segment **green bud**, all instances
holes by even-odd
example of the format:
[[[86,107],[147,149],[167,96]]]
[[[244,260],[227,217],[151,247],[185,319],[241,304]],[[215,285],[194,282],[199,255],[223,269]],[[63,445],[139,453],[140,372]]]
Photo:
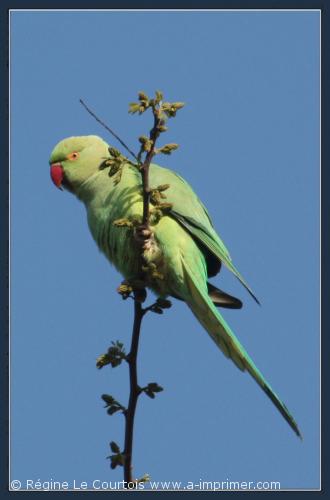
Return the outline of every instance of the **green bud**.
[[[110,444],[111,451],[114,453],[120,453],[120,449],[118,445],[113,440]]]
[[[153,383],[149,383],[146,387],[145,386],[142,390],[147,396],[153,399],[155,398],[155,393],[159,393],[159,392],[163,391],[163,388],[156,383],[154,381]]]
[[[157,186],[157,190],[161,192],[167,190],[170,186],[170,184],[165,184]]]
[[[124,219],[118,219],[112,222],[115,227],[127,227],[131,228],[133,225],[131,221],[123,218]]]
[[[158,190],[152,190],[150,197],[150,201],[152,204],[159,205],[157,204],[161,203],[161,198],[160,194]]]
[[[175,143],[170,143],[168,144],[167,144],[158,149],[157,152],[162,153],[167,155],[171,154],[174,150],[178,149],[179,145]]]
[[[139,111],[140,107],[141,106],[137,103],[133,103],[135,102],[129,104],[129,111],[127,111],[131,114],[133,114]]]
[[[147,396],[153,399],[155,398],[155,394],[151,391],[150,391],[147,389],[144,390],[144,391]]]
[[[161,273],[157,271],[153,271],[151,274],[152,278],[155,279],[163,280],[164,279],[164,275]],[[153,312],[158,312],[160,314],[164,313],[163,312],[161,309],[161,312],[155,311]]]
[[[145,475],[141,478],[137,480],[137,483],[145,483],[149,482],[151,478],[149,474],[143,474]]]
[[[102,162],[103,163],[99,166],[99,170],[103,170],[109,166],[109,161],[112,161],[107,159],[106,160]]]
[[[112,342],[112,346],[108,350],[107,354],[102,355],[98,358],[97,367],[101,368],[109,363],[114,368],[120,365],[125,358],[126,360],[126,355],[123,343],[116,341],[117,342]],[[129,291],[126,290],[121,294],[126,297],[129,295]]]
[[[161,91],[157,91],[155,92],[156,98],[156,102],[157,104],[161,101],[163,100],[163,93]]]
[[[160,392],[164,390],[162,387],[157,384],[158,383],[152,382],[154,383],[149,383],[147,387],[147,388],[153,392]]]
[[[150,140],[148,140],[148,141],[144,143],[143,148],[145,152],[150,152],[152,148],[153,144],[154,143]]]
[[[109,458],[111,462],[111,469],[115,469],[118,466],[123,466],[124,462],[124,456],[122,453],[118,453],[110,456],[106,458]]]
[[[111,177],[117,173],[121,168],[121,166],[117,164],[119,163],[113,163],[115,164],[111,165],[108,176]]]
[[[163,310],[159,307],[155,306],[153,306],[151,310],[153,312],[157,314],[163,314]]]
[[[117,158],[121,156],[121,155],[120,151],[113,147],[109,147],[108,150],[110,155],[114,157],[115,158]]]
[[[110,416],[114,414],[120,410],[120,407],[115,405],[111,406],[110,406],[107,411],[108,415],[110,415]]]
[[[147,95],[142,91],[141,90],[138,94],[139,100],[142,101],[147,101],[149,100]]]
[[[159,209],[164,213],[168,212],[173,208],[173,204],[171,203],[161,203],[156,207]]]
[[[175,102],[173,103],[172,104],[172,108],[174,108],[176,110],[180,109],[184,107],[185,103],[181,102]]]
[[[156,302],[158,306],[162,308],[163,309],[167,309],[171,307],[172,305],[171,301],[167,299],[163,298],[158,298]]]
[[[114,404],[115,400],[111,395],[103,394],[101,397],[104,402],[108,405]]]
[[[110,364],[110,360],[107,354],[102,354],[104,355],[99,356],[96,361],[96,366],[99,370],[100,369],[105,366],[109,364]]]
[[[150,225],[156,225],[160,220],[163,216],[163,214],[161,210],[159,209],[153,209],[151,210],[150,211],[150,219],[149,221]]]
[[[132,286],[128,283],[126,282],[124,282],[117,288],[117,292],[121,295],[129,295],[133,290]]]
[[[165,124],[168,118],[167,114],[164,111],[163,113],[163,109],[162,107],[159,115],[159,117],[161,121],[159,125],[161,127],[165,126]]]
[[[166,116],[168,117],[172,117],[176,116],[176,112],[184,106],[184,103],[180,102],[171,103],[167,102],[166,102],[162,104],[162,109]]]
[[[158,127],[158,131],[161,132],[166,132],[168,129],[169,128],[163,125],[159,125]]]

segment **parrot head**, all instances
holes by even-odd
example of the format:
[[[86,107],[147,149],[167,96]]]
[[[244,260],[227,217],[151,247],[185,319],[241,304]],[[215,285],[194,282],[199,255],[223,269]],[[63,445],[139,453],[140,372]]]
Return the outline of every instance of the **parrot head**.
[[[108,144],[98,136],[90,135],[91,136],[70,137],[59,142],[52,151],[49,162],[50,164],[50,175],[55,186],[61,189],[63,187],[72,192],[74,192],[88,179],[99,170],[99,168],[106,158],[109,158]]]

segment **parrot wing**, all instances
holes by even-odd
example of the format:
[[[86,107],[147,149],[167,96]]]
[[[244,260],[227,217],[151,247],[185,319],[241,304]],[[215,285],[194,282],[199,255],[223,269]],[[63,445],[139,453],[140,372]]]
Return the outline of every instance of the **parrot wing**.
[[[227,267],[239,280],[258,304],[260,304],[258,300],[249,286],[233,264],[229,253],[224,244],[214,229],[212,222],[206,208],[186,181],[179,175],[168,169],[152,164],[150,170],[150,181],[153,189],[162,184],[168,184],[171,186],[166,191],[166,202],[173,204],[170,214],[181,225],[187,230],[200,246],[204,248],[211,257],[218,262],[212,265],[213,272],[209,272],[210,277],[218,273],[222,261]]]

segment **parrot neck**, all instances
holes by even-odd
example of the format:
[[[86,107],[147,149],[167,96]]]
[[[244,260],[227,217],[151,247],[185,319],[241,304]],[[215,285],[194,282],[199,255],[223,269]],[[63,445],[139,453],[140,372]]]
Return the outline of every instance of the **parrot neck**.
[[[89,205],[90,201],[95,201],[95,199],[103,200],[109,193],[109,181],[108,172],[105,170],[100,170],[95,173],[91,176],[78,187],[75,191],[75,193],[79,200],[83,202],[85,205]]]

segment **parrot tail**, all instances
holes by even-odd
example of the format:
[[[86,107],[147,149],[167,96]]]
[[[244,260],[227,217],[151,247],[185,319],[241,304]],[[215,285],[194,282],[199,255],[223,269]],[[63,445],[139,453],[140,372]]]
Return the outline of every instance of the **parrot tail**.
[[[230,358],[241,371],[247,370],[254,379],[271,400],[296,434],[302,439],[302,436],[294,419],[285,405],[274,392],[261,373],[257,368],[226,322],[217,310],[208,294],[207,289],[202,289],[195,277],[193,270],[183,261],[182,263],[186,285],[189,292],[185,300],[195,316],[201,324],[207,331],[217,345],[222,351],[226,357]]]

